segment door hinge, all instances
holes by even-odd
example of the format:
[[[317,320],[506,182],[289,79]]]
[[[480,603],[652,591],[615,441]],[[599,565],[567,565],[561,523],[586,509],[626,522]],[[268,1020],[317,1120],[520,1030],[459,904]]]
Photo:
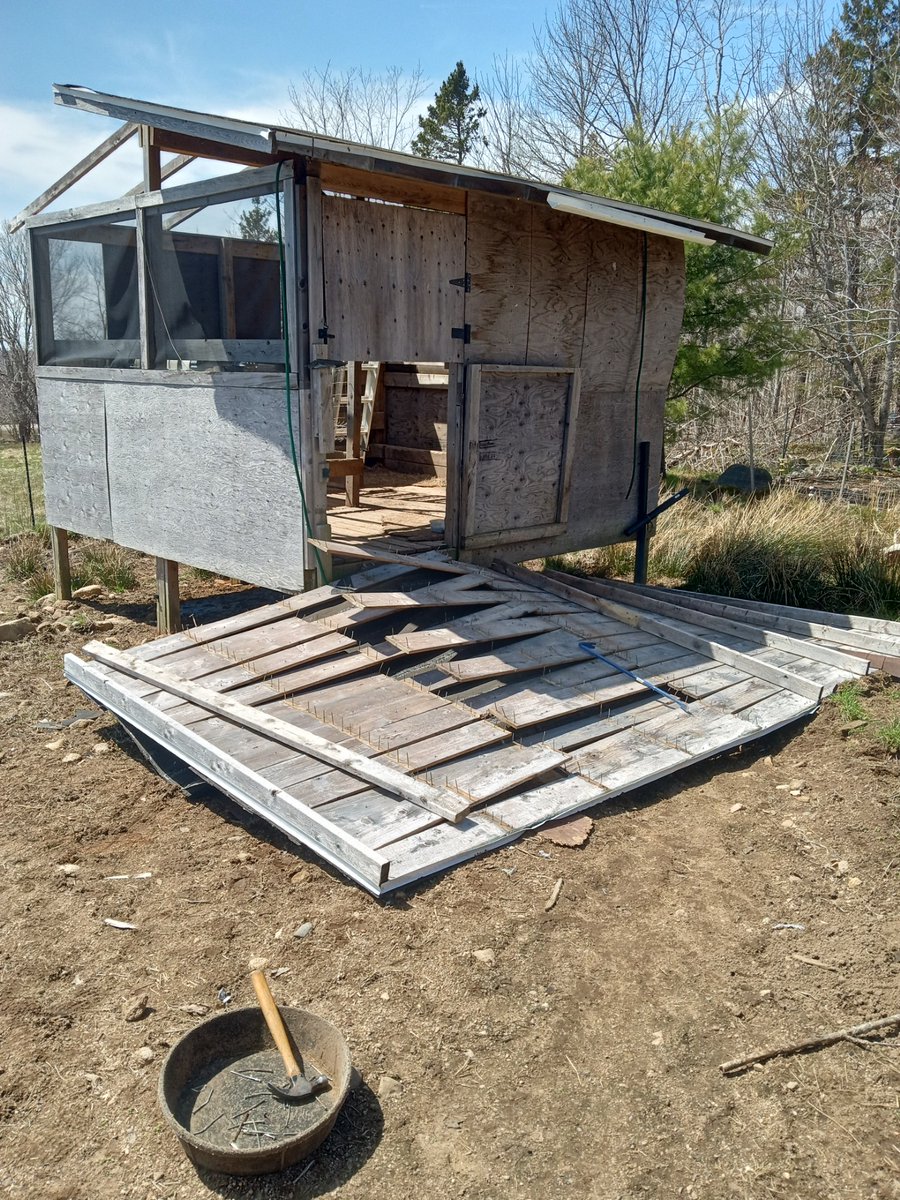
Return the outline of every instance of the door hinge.
[[[330,339],[334,339],[335,335],[329,334],[327,325],[318,329],[318,336],[317,340],[320,342],[326,342]]]
[[[471,274],[467,271],[462,277],[449,280],[449,282],[452,286],[462,287],[466,293],[471,292]]]
[[[471,339],[471,327],[469,324],[465,324],[462,328],[457,327],[451,328],[451,338],[461,340],[467,345]]]

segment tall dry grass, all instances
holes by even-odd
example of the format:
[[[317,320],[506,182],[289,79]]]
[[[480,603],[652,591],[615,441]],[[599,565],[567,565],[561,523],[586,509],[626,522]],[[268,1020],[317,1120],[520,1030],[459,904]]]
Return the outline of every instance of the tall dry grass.
[[[898,540],[900,509],[883,511],[826,503],[779,490],[757,499],[732,496],[715,499],[685,499],[660,517],[650,551],[650,581],[691,590],[826,610],[900,619],[900,555],[884,556],[884,548]],[[584,575],[629,577],[633,569],[633,545],[620,545],[562,556],[547,562],[561,569]]]

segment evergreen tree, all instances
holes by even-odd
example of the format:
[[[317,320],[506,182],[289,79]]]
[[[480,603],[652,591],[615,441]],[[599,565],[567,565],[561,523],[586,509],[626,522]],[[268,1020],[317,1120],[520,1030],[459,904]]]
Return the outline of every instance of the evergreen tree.
[[[270,201],[259,197],[255,197],[248,208],[240,214],[239,223],[240,237],[245,240],[273,243],[278,239],[276,231],[271,225],[272,207]]]
[[[779,315],[775,254],[766,259],[719,244],[708,246],[685,244],[686,289],[682,337],[669,391],[669,419],[680,420],[688,416],[688,396],[695,408],[701,394],[723,394],[739,387],[757,386],[771,376],[781,364],[790,341]],[[709,119],[703,126],[672,130],[652,143],[639,126],[629,129],[624,140],[605,159],[583,158],[563,179],[566,186],[610,198],[732,226],[742,226],[762,236],[767,232],[760,199],[744,184],[750,163],[750,146],[741,115],[733,111]]]
[[[419,118],[420,131],[411,144],[413,152],[423,157],[463,164],[477,142],[481,122],[487,110],[479,105],[480,93],[478,85],[471,86],[463,62],[459,61],[436,94],[434,103],[429,105],[425,116]]]

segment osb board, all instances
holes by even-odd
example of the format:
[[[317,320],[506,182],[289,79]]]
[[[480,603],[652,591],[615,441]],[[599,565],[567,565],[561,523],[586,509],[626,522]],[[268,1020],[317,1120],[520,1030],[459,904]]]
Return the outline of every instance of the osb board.
[[[388,446],[436,451],[447,451],[447,389],[408,386],[400,387],[385,386],[385,428],[384,441]]]
[[[559,369],[545,372],[537,368],[502,368],[474,365],[468,370],[467,389],[468,417],[464,470],[465,538],[493,534],[498,542],[514,541],[516,531],[554,525],[565,519],[568,464],[578,397],[576,372]]]
[[[326,316],[330,356],[347,361],[411,362],[458,362],[462,356],[462,341],[452,338],[452,328],[463,326],[463,288],[450,282],[465,273],[465,219],[459,215],[344,198],[325,194],[322,199]]]
[[[46,515],[47,523],[89,536],[107,539],[113,538],[107,470],[105,384],[89,380],[78,383],[64,379],[39,378],[38,392]]]
[[[282,379],[272,376],[270,384],[231,383],[227,372],[210,384],[143,382],[137,372],[135,382],[104,383],[113,540],[122,545],[261,585],[293,590],[303,587],[302,516],[290,449]],[[82,386],[70,381],[65,384],[67,397]]]

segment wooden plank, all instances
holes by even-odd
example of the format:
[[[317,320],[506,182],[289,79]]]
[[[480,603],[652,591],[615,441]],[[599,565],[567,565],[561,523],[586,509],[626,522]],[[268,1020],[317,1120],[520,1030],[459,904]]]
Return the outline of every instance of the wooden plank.
[[[383,752],[404,750],[417,742],[443,735],[474,722],[472,712],[463,705],[436,699],[434,706],[417,713],[401,714],[380,724],[375,728],[355,733]],[[398,760],[402,760],[402,752]]]
[[[68,531],[62,528],[50,525],[51,556],[55,595],[58,600],[67,601],[72,599],[72,591]]]
[[[530,747],[511,745],[486,750],[444,766],[438,766],[429,771],[426,777],[432,782],[453,790],[464,796],[473,804],[483,803],[532,779],[538,778],[566,762],[566,756],[555,751],[540,746]]]
[[[408,742],[381,755],[384,761],[397,763],[410,772],[420,772],[490,746],[510,741],[512,734],[487,720],[479,719],[419,740]]]
[[[212,688],[217,691],[224,691],[251,684],[254,680],[269,679],[275,681],[281,672],[296,670],[304,665],[319,662],[323,659],[333,659],[334,655],[354,644],[352,640],[336,633],[321,636],[289,649],[236,664],[203,676],[201,680],[204,686]]]
[[[162,634],[172,634],[182,629],[179,588],[179,563],[166,558],[157,557],[155,561],[156,565],[156,607],[158,631]]]
[[[386,641],[406,653],[433,652],[452,647],[473,645],[540,634],[554,629],[554,624],[544,617],[495,618],[497,609],[493,608],[485,617],[477,613],[475,618],[469,617],[443,627],[387,636]]]
[[[435,557],[425,560],[423,556],[398,554],[370,545],[365,546],[331,540],[327,541],[313,539],[311,543],[335,556],[370,562],[402,564],[410,569],[420,568],[453,575],[465,575],[471,572],[467,566],[448,560],[444,561]]]
[[[553,781],[513,796],[498,800],[484,806],[479,812],[504,828],[519,831],[538,826],[546,822],[591,806],[605,800],[605,790],[588,780],[577,776],[570,776],[563,779]]]
[[[289,836],[311,847],[325,859],[350,875],[370,890],[377,891],[387,876],[389,861],[381,854],[362,844],[237,760],[219,750],[211,748],[197,735],[127,692],[118,683],[115,672],[97,663],[85,662],[73,655],[65,655],[66,676],[120,718],[162,744],[168,744],[188,766],[250,811],[270,822]]]
[[[138,129],[137,124],[128,122],[122,125],[107,138],[53,183],[39,196],[23,208],[12,220],[9,225],[9,233],[16,233],[30,217],[39,214],[96,166],[107,158],[119,147],[135,135]]]
[[[381,172],[323,161],[320,165],[320,175],[322,186],[333,192],[357,197],[383,200],[391,203],[436,210],[463,215],[465,211],[466,192],[461,188],[385,174]]]
[[[90,642],[84,651],[97,661],[150,683],[224,717],[230,717],[251,729],[266,734],[303,753],[308,754],[404,798],[410,800],[451,821],[459,820],[467,808],[453,797],[427,784],[411,779],[380,763],[374,763],[320,736],[302,731],[280,720],[192,682],[177,680],[152,663],[146,663],[125,652],[116,650],[97,642]]]
[[[788,651],[793,654],[835,667],[852,675],[864,674],[865,670],[860,661],[829,647],[821,646],[783,634],[707,613],[695,608],[648,596],[635,590],[630,592],[623,586],[610,586],[603,580],[580,579],[577,586],[593,595],[610,598],[647,611],[686,622],[701,629],[710,629]],[[573,577],[551,570],[544,573],[567,584]]]
[[[527,671],[548,670],[568,663],[589,660],[592,656],[580,648],[577,639],[571,635],[555,631],[536,636],[496,650],[491,654],[450,661],[442,665],[441,670],[461,682],[469,682],[486,678],[503,678],[509,675]]]
[[[675,622],[664,618],[650,618],[619,603],[592,596],[572,585],[542,576],[543,582],[547,589],[570,599],[582,596],[589,606],[598,608],[602,612],[690,649],[706,654],[710,657],[814,700],[821,699],[822,687],[796,674],[773,667],[748,654],[731,649],[720,641],[699,636],[687,631]],[[497,564],[514,578],[528,578],[534,574],[510,564]]]
[[[371,848],[381,850],[400,839],[434,826],[440,822],[440,818],[406,801],[399,801],[376,790],[371,789],[334,800],[320,807],[317,811],[339,828]]]

